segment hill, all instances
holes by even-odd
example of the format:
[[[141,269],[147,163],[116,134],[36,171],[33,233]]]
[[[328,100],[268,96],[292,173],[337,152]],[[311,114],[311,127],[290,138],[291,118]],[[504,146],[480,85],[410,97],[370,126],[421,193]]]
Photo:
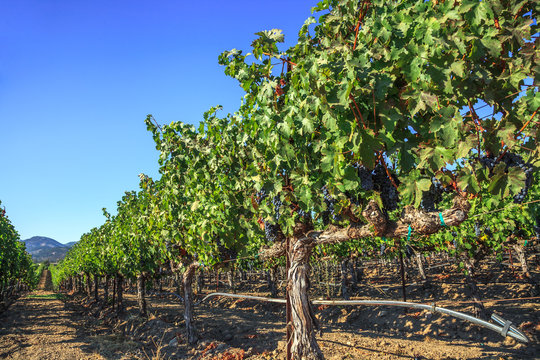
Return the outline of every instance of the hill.
[[[50,262],[57,262],[63,259],[71,247],[76,242],[71,242],[67,244],[62,244],[55,240],[51,238],[40,236],[34,236],[34,237],[21,241],[26,244],[27,252],[31,255],[34,262],[43,262],[48,260]]]

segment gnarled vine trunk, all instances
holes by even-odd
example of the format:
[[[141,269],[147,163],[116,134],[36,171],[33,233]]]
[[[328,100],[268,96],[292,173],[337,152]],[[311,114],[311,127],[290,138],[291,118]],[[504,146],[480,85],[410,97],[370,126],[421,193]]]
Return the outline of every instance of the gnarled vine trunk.
[[[121,275],[117,275],[116,281],[117,295],[117,313],[121,314],[123,311],[123,278]]]
[[[540,292],[540,288],[531,275],[529,271],[529,268],[527,263],[525,251],[523,245],[516,244],[511,247],[515,251],[521,266],[523,274],[532,287],[531,290],[531,296],[537,296]]]
[[[100,277],[96,274],[94,276],[94,299],[97,303],[99,300],[98,292],[99,286],[99,281]]]
[[[91,278],[89,273],[85,273],[86,281],[86,289],[87,297],[90,299],[92,295],[92,285]]]
[[[146,317],[147,315],[147,306],[145,296],[145,280],[143,275],[139,274],[137,277],[137,299],[139,311],[139,313],[141,317]]]
[[[197,343],[198,339],[197,331],[194,324],[193,317],[193,295],[192,284],[195,272],[199,265],[197,262],[188,265],[183,275],[184,299],[185,308],[184,313],[184,317],[186,329],[186,336],[189,344],[193,344]]]
[[[227,277],[228,285],[230,289],[233,293],[236,293],[236,290],[234,280],[234,269],[232,268],[227,271]]]
[[[202,291],[204,284],[204,275],[202,271],[197,271],[195,277],[196,275],[196,280],[195,278],[196,284],[196,290],[197,294],[200,294]]]
[[[277,272],[276,270],[276,266],[273,266],[272,268],[266,271],[268,288],[271,297],[273,298],[277,297],[278,293],[276,281],[276,276]]]
[[[117,296],[116,297],[117,289],[117,284],[116,277],[114,277],[112,281],[113,290],[112,303],[112,309],[114,310],[115,308]]]
[[[463,262],[467,271],[466,278],[466,285],[468,292],[469,297],[474,301],[474,307],[473,312],[475,316],[482,319],[486,319],[486,313],[484,305],[482,304],[480,292],[478,288],[477,282],[475,278],[475,261],[472,259],[465,259]]]
[[[103,288],[104,292],[103,299],[103,306],[107,306],[109,299],[109,283],[110,277],[107,273],[105,276]]]
[[[319,327],[308,297],[308,292],[310,285],[309,278],[310,266],[309,262],[313,246],[312,239],[306,238],[301,239],[292,237],[290,250],[291,264],[288,274],[288,287],[292,313],[292,339],[291,352],[294,360],[320,360],[324,358],[316,340],[315,330]]]
[[[415,256],[417,264],[419,273],[421,280],[427,280],[427,277],[426,277],[422,259],[422,254],[417,252]]]

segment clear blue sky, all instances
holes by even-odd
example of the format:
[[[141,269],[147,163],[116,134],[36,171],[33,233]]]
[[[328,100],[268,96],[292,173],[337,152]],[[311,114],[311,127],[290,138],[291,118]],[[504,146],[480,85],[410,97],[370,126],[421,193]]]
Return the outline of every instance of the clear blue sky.
[[[83,233],[103,223],[102,207],[115,211],[117,202],[125,191],[137,189],[139,172],[157,177],[157,152],[143,121],[148,113],[152,113],[160,124],[177,120],[197,124],[208,107],[221,104],[228,113],[238,108],[242,92],[236,81],[225,76],[216,59],[222,51],[236,48],[248,51],[255,32],[275,28],[284,29],[287,45],[294,44],[297,33],[316,1],[205,1],[185,2],[168,0],[138,1],[17,0],[0,2],[0,148],[0,199],[22,239],[37,235],[51,237],[63,243],[78,240]]]

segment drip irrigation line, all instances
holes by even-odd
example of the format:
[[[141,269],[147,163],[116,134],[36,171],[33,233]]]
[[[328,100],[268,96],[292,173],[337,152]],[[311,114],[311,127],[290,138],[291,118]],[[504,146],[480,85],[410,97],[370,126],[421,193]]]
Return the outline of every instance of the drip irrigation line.
[[[384,300],[314,300],[310,303],[325,305],[342,305],[387,306],[406,307],[431,311],[433,313],[437,312],[464,320],[468,321],[496,332],[504,336],[508,336],[525,343],[529,342],[527,336],[508,321],[494,314],[491,317],[502,326],[497,325],[457,311],[439,307],[434,302],[432,305],[398,301]],[[196,305],[201,303],[211,297],[218,296],[223,296],[227,297],[248,299],[285,304],[287,300],[255,296],[224,293],[212,293],[207,295],[200,301]]]
[[[193,305],[199,305],[211,297],[220,296],[235,298],[249,299],[263,301],[268,302],[272,302],[285,304],[287,300],[283,299],[271,298],[256,296],[247,295],[235,294],[216,292],[217,293],[212,293],[207,295],[202,299],[198,302]]]
[[[494,299],[482,300],[479,302],[483,303],[487,303],[508,302],[512,301],[531,300],[536,300],[540,299],[540,297],[526,297],[522,298],[516,298],[498,299]],[[438,303],[459,304],[472,303],[476,302],[471,300],[465,301],[444,300],[443,300]]]

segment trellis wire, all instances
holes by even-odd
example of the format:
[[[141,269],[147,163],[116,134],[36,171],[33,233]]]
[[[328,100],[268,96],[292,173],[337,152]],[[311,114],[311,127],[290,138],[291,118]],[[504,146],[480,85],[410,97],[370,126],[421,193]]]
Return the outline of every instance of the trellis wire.
[[[525,343],[529,342],[527,336],[513,325],[510,321],[505,320],[495,314],[491,315],[493,319],[503,326],[496,325],[463,313],[439,307],[434,302],[432,305],[407,302],[382,300],[312,300],[312,304],[331,305],[356,305],[379,306],[389,306],[406,307],[431,311],[432,312],[437,312],[465,320],[494,331],[504,336],[508,336]],[[194,305],[199,305],[210,297],[219,296],[248,299],[285,304],[287,300],[255,296],[225,293],[222,293],[216,292],[207,295]]]

